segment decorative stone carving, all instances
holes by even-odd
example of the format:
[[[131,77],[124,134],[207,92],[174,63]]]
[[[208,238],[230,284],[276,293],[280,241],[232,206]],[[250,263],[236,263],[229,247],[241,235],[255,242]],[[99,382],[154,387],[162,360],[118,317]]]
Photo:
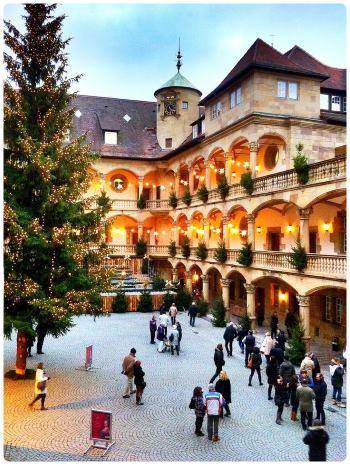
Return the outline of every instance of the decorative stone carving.
[[[257,152],[259,148],[258,143],[255,141],[253,141],[249,143],[249,146],[250,152]]]
[[[203,283],[208,283],[209,281],[209,279],[207,275],[201,275],[201,280],[202,278]]]
[[[221,279],[221,283],[222,287],[229,287],[229,286],[231,282],[231,280],[227,279]]]
[[[251,213],[252,214],[247,214],[246,217],[247,223],[254,223],[255,218],[255,214]]]
[[[298,212],[299,214],[300,219],[309,219],[309,218],[313,211],[312,208],[299,208]]]
[[[244,286],[246,290],[247,294],[254,294],[256,287],[255,285],[247,283],[245,283]]]
[[[308,296],[303,296],[297,295],[297,299],[300,306],[305,306],[305,307],[310,305],[310,297]]]

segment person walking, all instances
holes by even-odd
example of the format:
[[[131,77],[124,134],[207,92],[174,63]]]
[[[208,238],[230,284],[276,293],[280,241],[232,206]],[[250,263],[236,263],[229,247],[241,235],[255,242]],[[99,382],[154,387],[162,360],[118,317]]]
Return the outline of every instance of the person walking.
[[[194,409],[196,417],[195,424],[195,434],[198,436],[204,436],[202,429],[203,422],[205,415],[205,407],[202,388],[200,387],[195,387],[193,393],[189,406],[190,409]]]
[[[285,352],[285,344],[287,340],[285,334],[286,333],[282,330],[279,330],[276,339],[276,343],[277,343],[279,348],[282,349],[283,352]],[[271,336],[272,338],[272,335]]]
[[[178,311],[176,306],[175,303],[172,303],[171,307],[169,309],[169,313],[171,320],[171,324],[174,325],[175,325],[176,321],[176,318]]]
[[[260,386],[261,385],[263,385],[261,378],[261,370],[260,365],[262,364],[262,360],[259,348],[258,347],[254,347],[250,357],[251,361],[251,373],[250,373],[248,386],[252,386],[252,384],[251,384],[253,376],[256,370],[258,377]]]
[[[164,336],[166,339],[167,335],[167,328],[170,323],[170,320],[168,316],[164,313],[159,316],[159,321],[162,326],[163,326],[164,330]]]
[[[305,379],[301,381],[301,386],[298,387],[296,391],[296,397],[299,402],[299,406],[301,417],[301,423],[303,430],[306,430],[308,426],[312,426],[313,412],[313,400],[315,399],[315,395],[312,389],[308,385],[308,380]],[[306,418],[307,420],[307,426],[306,424]]]
[[[45,406],[45,401],[47,394],[47,385],[46,387],[47,382],[50,378],[46,376],[44,369],[44,365],[41,361],[37,366],[36,374],[35,379],[34,392],[35,396],[33,400],[29,405],[29,407],[33,407],[34,403],[39,400],[41,400],[41,410],[48,410]]]
[[[181,342],[182,338],[182,327],[180,322],[178,321],[177,320],[176,327],[177,325],[178,337],[178,344],[179,352],[181,348],[180,347]]]
[[[300,373],[302,370],[306,370],[307,372],[308,377],[312,378],[313,370],[314,372],[315,365],[313,361],[310,357],[310,353],[306,353],[305,356],[300,365]]]
[[[195,323],[195,320],[198,313],[198,308],[195,302],[193,301],[189,308],[188,313],[188,314],[190,317],[190,326],[194,327]]]
[[[253,335],[253,331],[251,330],[249,330],[247,336],[245,336],[242,342],[244,343],[245,347],[245,367],[247,367],[248,363],[248,358],[249,356],[252,352],[255,345],[255,338]]]
[[[267,364],[266,368],[266,372],[268,384],[268,400],[272,400],[272,388],[275,386],[279,370],[278,364],[276,359],[273,355]]]
[[[157,350],[159,353],[163,352],[164,346],[165,333],[165,329],[163,325],[161,324],[158,326],[157,333],[158,346]]]
[[[288,400],[289,396],[287,385],[283,378],[279,375],[276,380],[275,389],[275,394],[274,398],[275,404],[277,407],[277,409],[276,424],[281,425],[282,420],[283,421],[282,417],[283,409],[285,404]]]
[[[316,375],[319,373],[321,373],[320,364],[317,357],[314,352],[311,352],[309,355],[311,359],[314,363],[314,368],[312,371],[312,378],[315,380]]]
[[[227,354],[228,357],[232,356],[232,347],[233,341],[237,336],[237,332],[233,322],[230,322],[227,326],[223,335],[223,337],[225,341],[225,347]]]
[[[157,324],[156,317],[157,316],[153,315],[149,323],[149,324],[151,339],[150,343],[153,344],[155,344],[155,336],[157,329]]]
[[[37,354],[44,354],[43,350],[42,352],[43,343],[48,331],[48,324],[45,322],[43,322],[39,321],[36,327],[37,341]]]
[[[171,354],[174,355],[174,348],[176,351],[177,355],[179,355],[179,334],[177,328],[178,327],[174,324],[172,327],[171,334],[170,332],[169,339],[171,343]]]
[[[327,392],[327,385],[325,381],[322,373],[317,373],[315,377],[314,385],[313,390],[315,394],[315,403],[316,415],[316,419],[319,419],[322,423],[322,425],[325,425],[325,418],[324,403],[326,398]]]
[[[291,381],[293,375],[295,375],[295,369],[293,364],[286,358],[285,359],[281,364],[279,369],[279,373],[283,378],[286,384],[287,382],[288,388]],[[289,404],[289,401],[286,403]],[[290,390],[289,393],[290,395]]]
[[[224,416],[229,417],[231,414],[230,410],[229,405],[231,402],[231,384],[227,374],[224,370],[220,372],[220,373],[218,381],[216,383],[215,388],[216,392],[220,393],[224,399],[223,403],[223,407],[224,407],[226,412]]]
[[[342,394],[343,381],[344,371],[343,367],[341,364],[339,359],[332,359],[332,365],[330,366],[331,382],[333,389],[332,402],[339,407],[343,408],[347,407],[341,402]]]
[[[126,385],[124,391],[123,398],[130,398],[130,395],[135,393],[137,391],[133,389],[134,367],[134,366],[136,359],[136,349],[132,348],[130,351],[129,355],[125,356],[122,365],[122,372],[126,377],[127,378]]]
[[[303,439],[304,443],[309,446],[309,461],[326,461],[327,459],[326,446],[329,441],[329,435],[324,429],[323,425],[321,421],[317,419],[315,419],[312,427],[310,427],[308,432]]]
[[[265,337],[260,348],[260,352],[262,352],[265,356],[266,362],[268,363],[270,359],[270,354],[275,345],[275,342],[273,338],[272,340],[271,334],[270,332],[266,332]]]
[[[31,350],[33,346],[35,341],[35,337],[31,333],[27,332],[29,333],[26,333],[26,343],[27,357],[32,357],[32,355]]]
[[[284,359],[284,352],[280,346],[281,345],[277,342],[276,342],[274,347],[271,349],[270,354],[270,359],[273,355],[275,357],[277,361],[279,366],[283,363]]]
[[[221,394],[215,391],[214,384],[210,383],[208,386],[208,392],[204,396],[204,403],[207,414],[207,425],[208,439],[215,442],[219,441],[218,430],[219,421],[219,417],[222,411],[223,402],[223,398]]]
[[[289,396],[291,407],[291,417],[290,417],[292,421],[297,421],[297,413],[299,405],[299,400],[297,399],[296,392],[299,385],[299,380],[297,376],[298,375],[292,375],[288,384],[288,388]],[[290,403],[288,399],[287,404]]]
[[[240,326],[239,327],[237,333],[237,339],[241,353],[244,353],[244,345],[243,340],[246,336],[248,332]]]
[[[271,337],[274,338],[276,337],[277,333],[279,318],[278,320],[278,315],[276,311],[275,310],[271,316],[270,328],[271,332]]]
[[[216,348],[214,352],[214,362],[216,367],[216,371],[210,380],[210,384],[211,383],[215,380],[222,370],[222,368],[225,364],[223,349],[223,347],[221,343],[219,343]]]
[[[144,390],[146,386],[146,382],[144,381],[144,377],[145,373],[142,369],[140,360],[136,360],[134,364],[134,383],[136,387],[136,405],[143,405],[143,402],[141,401]]]

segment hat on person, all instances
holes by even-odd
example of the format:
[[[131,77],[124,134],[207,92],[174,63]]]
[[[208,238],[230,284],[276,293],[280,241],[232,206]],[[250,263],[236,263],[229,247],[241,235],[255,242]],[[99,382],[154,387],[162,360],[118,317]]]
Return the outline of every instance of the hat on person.
[[[192,305],[195,305],[195,301],[194,302],[193,300]]]
[[[176,330],[177,326],[175,324],[172,326],[174,330],[175,328]]]
[[[214,391],[215,389],[215,387],[213,383],[209,383],[208,388],[209,391]]]
[[[135,348],[131,348],[130,353],[132,354],[136,354],[136,349]]]

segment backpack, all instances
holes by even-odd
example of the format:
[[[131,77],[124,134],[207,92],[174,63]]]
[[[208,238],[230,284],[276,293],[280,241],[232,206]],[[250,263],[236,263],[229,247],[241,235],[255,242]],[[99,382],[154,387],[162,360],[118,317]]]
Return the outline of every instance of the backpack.
[[[43,391],[45,389],[46,385],[46,381],[39,381],[37,384],[37,389],[41,391]]]
[[[195,401],[193,397],[192,397],[189,405],[189,409],[195,409]]]
[[[253,366],[253,356],[251,353],[248,361],[247,366],[247,367],[251,369]]]

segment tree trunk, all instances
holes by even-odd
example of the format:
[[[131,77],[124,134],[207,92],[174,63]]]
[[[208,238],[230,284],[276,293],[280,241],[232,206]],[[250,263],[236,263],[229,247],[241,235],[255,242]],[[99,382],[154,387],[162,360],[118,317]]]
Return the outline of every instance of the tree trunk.
[[[18,331],[17,336],[17,343],[16,364],[16,374],[19,375],[24,376],[26,371],[26,364],[27,352],[26,345],[27,339],[26,334],[22,331]]]

